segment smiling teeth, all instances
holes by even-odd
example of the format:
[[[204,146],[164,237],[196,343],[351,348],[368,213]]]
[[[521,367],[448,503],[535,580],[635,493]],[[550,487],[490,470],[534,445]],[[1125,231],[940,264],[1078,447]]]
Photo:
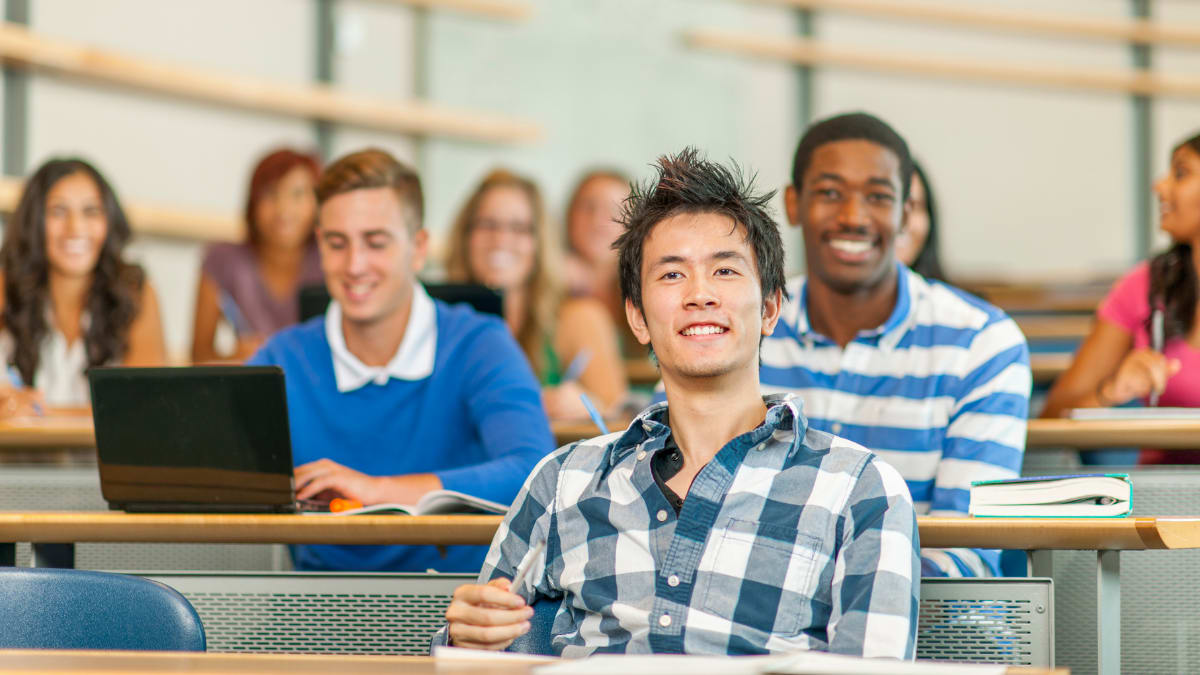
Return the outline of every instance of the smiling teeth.
[[[726,329],[718,326],[710,325],[704,325],[700,326],[693,326],[685,329],[682,333],[684,336],[718,334],[726,332]]]
[[[858,254],[865,253],[871,249],[872,244],[866,241],[852,240],[837,239],[831,240],[830,245],[837,250],[852,254]]]
[[[63,249],[69,254],[80,254],[88,252],[91,247],[90,241],[88,239],[76,238],[63,241]]]

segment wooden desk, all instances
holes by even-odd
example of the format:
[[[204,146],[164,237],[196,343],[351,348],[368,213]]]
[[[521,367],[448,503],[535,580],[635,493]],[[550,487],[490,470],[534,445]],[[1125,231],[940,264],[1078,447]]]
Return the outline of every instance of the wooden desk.
[[[95,441],[91,417],[83,416],[49,416],[41,417],[14,418],[6,421],[0,421],[0,449],[49,448],[57,449],[68,448],[95,448]]]
[[[590,420],[562,420],[551,422],[551,430],[555,437],[556,445],[560,447],[569,443],[595,437],[602,434],[601,430]],[[621,420],[610,419],[604,420],[610,432],[624,429],[629,425],[629,420]]]
[[[1071,339],[1081,339],[1087,336],[1090,331],[1094,316],[1086,315],[1062,314],[1064,315],[1019,315],[1013,317],[1017,324],[1028,340]]]
[[[55,673],[78,675],[125,673],[133,675],[174,675],[178,673],[248,675],[328,675],[339,672],[366,675],[461,673],[469,675],[529,675],[538,663],[524,660],[454,661],[440,663],[429,657],[397,656],[239,654],[205,653],[27,650],[0,650],[0,672]],[[1066,668],[1051,669],[1010,667],[1004,671],[1009,675],[1070,675]]]
[[[1047,448],[1078,448],[1083,449],[1117,447],[1150,447],[1168,449],[1200,449],[1200,420],[1157,419],[1153,420],[1076,420],[1060,418],[1056,419],[1033,419],[1028,422],[1026,449]]]
[[[1033,383],[1039,385],[1048,385],[1053,383],[1055,379],[1068,369],[1073,359],[1074,354],[1063,352],[1036,352],[1030,354],[1030,361]]]
[[[626,374],[631,384],[637,386],[648,386],[653,387],[660,381],[660,375],[657,366],[647,358],[641,358],[625,359],[624,364]]]

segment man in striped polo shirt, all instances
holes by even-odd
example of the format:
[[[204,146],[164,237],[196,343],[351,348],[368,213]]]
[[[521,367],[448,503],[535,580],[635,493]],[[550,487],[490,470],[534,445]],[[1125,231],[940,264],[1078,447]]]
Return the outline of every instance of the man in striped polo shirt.
[[[1015,477],[1022,463],[1031,381],[1027,343],[1018,327],[1002,311],[951,286],[927,280],[895,260],[894,243],[908,209],[907,198],[913,167],[906,143],[888,124],[868,114],[855,113],[830,118],[811,126],[798,145],[785,201],[790,223],[803,229],[807,275],[788,282],[790,298],[772,335],[763,342],[761,377],[764,392],[790,391],[801,395],[811,426],[854,441],[870,449],[898,469],[907,482],[918,513],[953,516],[966,514],[971,481]],[[999,574],[999,551],[974,549],[922,550],[922,572],[928,576],[985,576]]]

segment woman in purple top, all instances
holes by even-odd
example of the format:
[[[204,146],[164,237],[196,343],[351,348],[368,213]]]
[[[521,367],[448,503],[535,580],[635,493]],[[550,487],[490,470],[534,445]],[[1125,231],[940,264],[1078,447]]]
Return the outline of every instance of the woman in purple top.
[[[318,160],[312,155],[281,149],[266,156],[257,165],[252,176],[246,207],[247,239],[239,244],[219,243],[208,247],[203,263],[196,304],[192,352],[193,362],[224,360],[241,361],[253,354],[267,337],[299,320],[298,290],[305,285],[322,283],[319,256],[313,235],[316,213],[314,187],[319,174]],[[229,323],[238,339],[233,353],[220,353],[214,344],[217,327],[221,319]]]
[[[1171,407],[1200,407],[1200,321],[1196,321],[1200,300],[1197,272],[1200,267],[1200,134],[1175,147],[1168,173],[1155,184],[1160,210],[1160,228],[1172,238],[1172,248],[1131,270],[1116,284],[1097,310],[1097,320],[1070,367],[1050,391],[1043,417],[1059,416],[1069,408],[1120,405],[1136,399]],[[1145,450],[1140,463],[1200,463],[1200,454],[1168,454],[1155,450]],[[1158,331],[1155,327],[1155,307],[1161,315]]]

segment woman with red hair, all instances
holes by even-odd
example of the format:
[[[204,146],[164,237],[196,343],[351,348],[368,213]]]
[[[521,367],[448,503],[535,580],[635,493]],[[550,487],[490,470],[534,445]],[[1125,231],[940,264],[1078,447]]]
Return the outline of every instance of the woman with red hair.
[[[196,302],[192,354],[196,363],[217,360],[243,360],[253,354],[267,337],[299,320],[298,291],[302,286],[323,282],[318,253],[313,234],[316,216],[315,184],[320,171],[317,157],[282,148],[264,157],[253,171],[245,213],[247,240],[239,244],[223,243],[211,245],[205,254]],[[233,353],[218,353],[215,342],[218,323],[223,320],[230,325],[237,337]]]

